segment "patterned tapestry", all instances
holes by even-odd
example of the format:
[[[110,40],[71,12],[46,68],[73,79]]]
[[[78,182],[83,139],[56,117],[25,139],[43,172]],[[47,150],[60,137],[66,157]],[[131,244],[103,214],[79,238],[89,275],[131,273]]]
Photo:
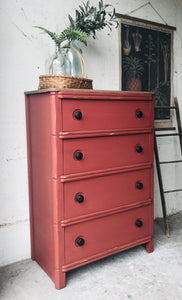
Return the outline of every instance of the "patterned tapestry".
[[[121,28],[122,74],[122,90],[135,91],[155,91],[155,106],[166,106],[170,105],[171,89],[171,33],[130,25],[121,23]],[[170,110],[158,110],[155,115],[155,120],[164,119],[170,119]]]

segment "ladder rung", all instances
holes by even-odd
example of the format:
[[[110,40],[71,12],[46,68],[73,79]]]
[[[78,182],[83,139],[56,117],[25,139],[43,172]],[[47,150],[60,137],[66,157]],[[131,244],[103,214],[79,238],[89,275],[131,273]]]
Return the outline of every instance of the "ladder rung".
[[[177,107],[175,106],[155,106],[155,109],[177,109]]]
[[[168,127],[164,128],[166,127],[162,128],[163,127],[159,128],[154,128],[155,131],[165,131],[172,130],[176,130],[176,127]]]
[[[173,136],[178,136],[182,135],[182,133],[173,133],[169,134],[160,134],[158,135],[157,133],[156,137],[160,137]]]
[[[175,192],[182,191],[182,189],[178,189],[174,190],[164,191],[164,193],[168,193]]]
[[[178,163],[182,162],[182,160],[178,160],[174,161],[168,161],[158,162],[161,164],[176,163]]]
[[[168,219],[168,223],[173,222],[179,220],[181,220],[182,218],[182,217],[176,217]]]

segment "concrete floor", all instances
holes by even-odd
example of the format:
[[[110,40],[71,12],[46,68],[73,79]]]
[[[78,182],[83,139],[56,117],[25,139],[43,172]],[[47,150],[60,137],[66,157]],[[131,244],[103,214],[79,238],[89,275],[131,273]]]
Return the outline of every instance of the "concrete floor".
[[[50,300],[69,300],[126,300],[130,299],[137,300],[182,300],[182,220],[172,223],[171,237],[167,238],[164,234],[158,222],[155,222],[154,231],[154,242],[155,249],[153,253],[147,254],[144,247],[140,246],[109,257],[67,273],[67,287],[61,290],[56,290],[53,283],[35,261],[27,260],[0,268],[0,299],[3,300]]]

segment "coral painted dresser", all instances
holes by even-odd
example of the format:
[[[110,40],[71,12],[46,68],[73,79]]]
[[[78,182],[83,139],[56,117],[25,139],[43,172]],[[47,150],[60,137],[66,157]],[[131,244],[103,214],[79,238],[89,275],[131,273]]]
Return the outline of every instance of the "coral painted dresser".
[[[153,94],[142,92],[134,92],[78,90],[59,90],[53,89],[30,92],[26,92],[27,131],[29,179],[30,211],[32,259],[36,260],[52,279],[57,289],[63,288],[65,284],[65,272],[110,255],[138,245],[145,244],[147,252],[153,252],[153,139],[154,107]]]

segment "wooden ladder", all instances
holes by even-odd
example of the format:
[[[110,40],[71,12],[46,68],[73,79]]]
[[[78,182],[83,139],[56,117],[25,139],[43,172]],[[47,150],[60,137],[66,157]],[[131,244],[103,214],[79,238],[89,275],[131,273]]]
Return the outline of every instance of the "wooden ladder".
[[[157,106],[156,105],[155,110],[160,109],[172,109],[176,111],[177,130],[179,132],[175,133],[163,134],[158,134],[155,132],[165,130],[165,131],[170,130],[175,130],[176,128],[175,127],[165,128],[155,128],[154,141],[154,148],[156,164],[158,178],[160,194],[162,207],[165,232],[166,236],[169,237],[169,222],[170,222],[175,220],[179,218],[168,219],[167,211],[166,207],[165,194],[175,192],[182,191],[182,189],[169,190],[165,191],[164,192],[163,183],[161,169],[161,164],[169,164],[182,163],[182,160],[166,161],[162,161],[162,163],[159,159],[159,153],[157,143],[157,138],[175,136],[179,136],[180,147],[181,149],[181,155],[182,153],[182,130],[180,116],[178,103],[177,98],[174,98],[174,106]]]

